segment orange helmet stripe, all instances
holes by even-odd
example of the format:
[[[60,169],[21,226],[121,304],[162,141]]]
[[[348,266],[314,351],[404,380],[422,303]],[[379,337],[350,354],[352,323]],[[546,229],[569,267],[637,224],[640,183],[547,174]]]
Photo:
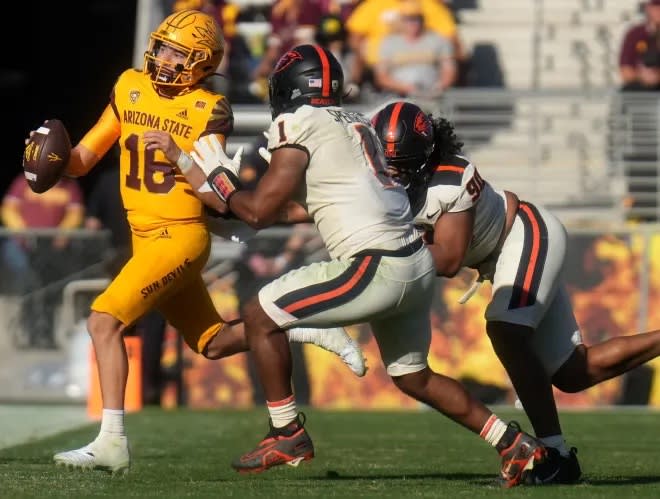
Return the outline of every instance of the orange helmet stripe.
[[[322,97],[330,97],[330,67],[328,59],[324,51],[318,46],[314,44],[314,47],[318,54],[322,65]]]
[[[393,108],[388,127],[388,131],[386,137],[390,137],[394,135],[396,128],[400,112],[403,106],[404,102],[397,102]],[[390,142],[388,139],[387,144],[387,152],[391,153],[395,153],[395,146],[394,142]]]

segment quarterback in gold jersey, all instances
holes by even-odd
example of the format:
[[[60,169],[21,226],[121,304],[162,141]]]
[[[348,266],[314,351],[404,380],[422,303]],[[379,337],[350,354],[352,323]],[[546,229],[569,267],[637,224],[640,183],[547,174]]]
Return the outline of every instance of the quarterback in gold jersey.
[[[188,83],[170,83],[171,80],[183,80],[161,69],[155,86],[152,74],[130,69],[121,74],[114,87],[109,104],[96,124],[84,137],[76,148],[81,154],[69,164],[67,174],[82,175],[119,139],[120,148],[120,186],[123,203],[132,232],[133,256],[109,287],[93,304],[92,311],[106,312],[125,325],[131,324],[157,304],[171,323],[182,332],[189,346],[197,352],[202,352],[217,328],[217,315],[211,303],[200,273],[207,260],[210,244],[202,204],[174,162],[170,161],[162,151],[147,149],[144,135],[156,131],[169,136],[177,157],[181,151],[190,150],[195,138],[216,133],[222,141],[232,131],[233,123],[232,111],[226,99],[199,86],[190,87]],[[215,69],[212,52],[207,71]],[[222,51],[222,44],[216,46],[218,62]],[[149,54],[146,67],[156,66]],[[163,300],[165,296],[177,306],[169,306]],[[160,48],[150,52],[162,53],[171,49]],[[92,161],[87,161],[86,155],[92,155]],[[192,314],[193,309],[201,313]]]
[[[225,323],[216,311],[201,275],[210,253],[210,238],[201,199],[207,196],[217,199],[214,193],[202,194],[196,191],[206,177],[201,177],[198,185],[191,185],[183,174],[192,169],[193,161],[186,151],[192,150],[194,141],[206,136],[215,136],[224,144],[233,127],[233,113],[226,98],[205,88],[201,82],[216,71],[224,52],[224,41],[219,27],[213,17],[195,10],[183,10],[168,16],[151,35],[142,71],[133,69],[125,70],[115,82],[110,101],[97,122],[73,149],[65,174],[76,177],[87,174],[118,140],[120,148],[120,172],[121,194],[132,234],[132,256],[108,287],[93,303],[87,325],[96,352],[103,403],[103,413],[100,433],[94,441],[81,448],[55,454],[56,463],[76,468],[107,468],[115,472],[129,470],[130,456],[124,426],[124,398],[128,369],[123,333],[148,311],[157,308],[182,335],[192,350],[214,359],[248,349],[242,322]],[[332,345],[320,345],[339,353],[347,364],[348,351],[337,349],[341,339],[354,357],[356,349],[364,371],[363,357],[349,336],[342,330],[332,332]],[[304,342],[318,342],[311,334],[322,330],[305,330]]]

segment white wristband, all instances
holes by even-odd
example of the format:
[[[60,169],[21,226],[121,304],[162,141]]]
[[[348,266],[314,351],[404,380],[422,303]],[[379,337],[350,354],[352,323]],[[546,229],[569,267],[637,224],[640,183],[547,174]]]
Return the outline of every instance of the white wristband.
[[[176,162],[177,165],[182,173],[185,174],[193,165],[194,161],[190,155],[181,150],[180,154]]]

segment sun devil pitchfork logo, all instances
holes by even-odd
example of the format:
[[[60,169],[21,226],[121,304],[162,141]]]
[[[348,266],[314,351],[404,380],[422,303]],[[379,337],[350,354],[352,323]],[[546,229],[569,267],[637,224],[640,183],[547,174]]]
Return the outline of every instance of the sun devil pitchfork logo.
[[[63,160],[63,159],[61,156],[54,152],[50,152],[47,157],[48,161],[51,162],[59,162]]]

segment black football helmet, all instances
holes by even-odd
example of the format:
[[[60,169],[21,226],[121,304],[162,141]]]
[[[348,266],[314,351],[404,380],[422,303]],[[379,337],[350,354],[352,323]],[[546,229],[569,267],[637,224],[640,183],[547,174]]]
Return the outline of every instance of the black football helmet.
[[[294,47],[282,56],[277,63],[269,79],[269,93],[271,113],[273,118],[286,111],[290,112],[303,105],[309,105],[317,107],[338,106],[342,105],[343,87],[343,71],[340,64],[331,52],[318,45],[306,44]]]
[[[434,147],[434,139],[433,124],[429,116],[418,106],[409,102],[397,101],[387,105],[372,118],[372,122],[384,150],[387,164],[391,168],[395,169],[397,173],[412,176],[422,171]]]

